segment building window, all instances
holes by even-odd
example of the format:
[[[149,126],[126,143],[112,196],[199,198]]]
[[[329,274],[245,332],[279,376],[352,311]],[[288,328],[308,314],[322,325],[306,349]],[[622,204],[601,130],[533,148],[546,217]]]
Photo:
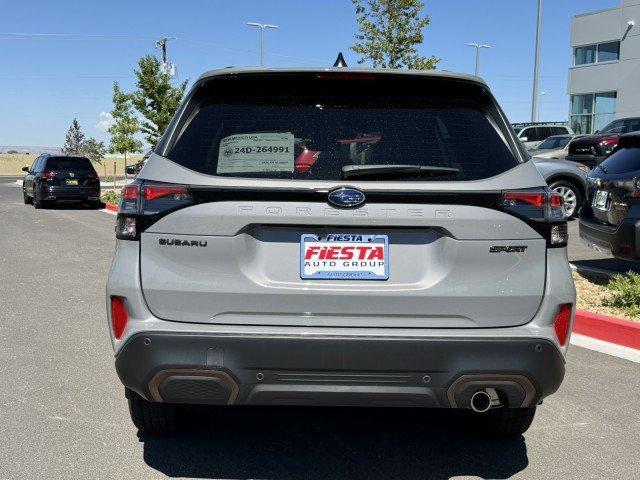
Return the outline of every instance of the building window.
[[[619,60],[620,45],[619,41],[603,43],[583,46],[574,48],[574,66]]]
[[[601,92],[597,93],[574,95],[571,96],[571,126],[576,134],[588,134],[600,129],[613,120],[615,111],[617,92]]]

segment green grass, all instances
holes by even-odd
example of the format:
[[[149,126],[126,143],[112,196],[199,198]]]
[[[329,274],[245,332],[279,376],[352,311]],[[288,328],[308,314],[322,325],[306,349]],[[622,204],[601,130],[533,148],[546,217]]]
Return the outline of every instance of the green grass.
[[[614,275],[610,280],[606,287],[613,292],[612,297],[604,302],[607,305],[616,307],[621,309],[630,316],[640,316],[640,274],[630,271],[627,273]]]

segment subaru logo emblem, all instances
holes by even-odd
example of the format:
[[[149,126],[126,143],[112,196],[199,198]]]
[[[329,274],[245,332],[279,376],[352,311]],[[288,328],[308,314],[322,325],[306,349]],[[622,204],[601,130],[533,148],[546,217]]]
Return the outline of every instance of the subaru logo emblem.
[[[340,188],[330,192],[328,196],[328,202],[336,206],[346,208],[357,207],[365,202],[365,197],[364,193],[356,189],[350,188]]]

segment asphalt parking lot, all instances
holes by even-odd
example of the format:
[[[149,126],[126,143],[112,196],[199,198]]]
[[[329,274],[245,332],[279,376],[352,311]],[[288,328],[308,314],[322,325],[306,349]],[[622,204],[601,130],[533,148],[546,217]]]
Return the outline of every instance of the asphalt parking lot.
[[[371,479],[376,478],[413,479],[417,478],[636,479],[640,470],[638,443],[640,431],[640,364],[574,346],[570,349],[564,386],[540,407],[534,424],[524,436],[511,441],[491,440],[463,432],[457,419],[448,414],[410,410],[279,409],[255,408],[230,412],[204,411],[196,429],[164,438],[140,437],[130,421],[121,385],[115,374],[105,318],[104,284],[114,245],[113,216],[73,206],[38,211],[22,203],[21,190],[14,179],[0,178],[0,270],[2,274],[0,330],[0,414],[1,423],[0,479],[147,478]],[[574,242],[576,225],[573,221],[570,253],[573,261],[584,261],[597,268],[611,268],[611,260],[596,252],[581,253],[582,246]]]

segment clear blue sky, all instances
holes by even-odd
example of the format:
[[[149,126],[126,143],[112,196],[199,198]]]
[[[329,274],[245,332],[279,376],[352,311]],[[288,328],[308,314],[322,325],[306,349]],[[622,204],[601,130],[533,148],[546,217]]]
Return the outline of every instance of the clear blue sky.
[[[280,29],[266,32],[266,64],[272,66],[330,66],[338,51],[343,51],[349,65],[355,65],[357,58],[350,50],[356,26],[351,0],[252,0],[124,1],[78,2],[67,0],[4,1],[0,18],[0,145],[62,145],[69,122],[76,116],[87,134],[108,142],[108,136],[99,126],[101,112],[111,111],[112,82],[117,79],[125,89],[133,89],[132,70],[140,56],[154,52],[153,39],[164,35],[177,37],[169,43],[169,57],[178,67],[179,78],[193,80],[204,71],[220,67],[258,64],[258,30],[245,26],[245,21],[262,21],[280,25]],[[421,53],[442,58],[438,68],[472,73],[475,55],[467,43],[480,42],[492,45],[491,50],[482,50],[481,75],[485,77],[512,121],[528,121],[531,97],[536,0],[426,0],[426,9],[433,23],[425,29],[425,43],[419,47]],[[617,5],[618,0],[546,0],[544,14],[540,89],[546,91],[540,109],[540,120],[561,120],[567,117],[568,105],[566,77],[572,54],[569,47],[570,22],[573,15]],[[67,36],[20,39],[5,33],[54,34],[72,34]],[[102,37],[107,35],[132,37]]]

